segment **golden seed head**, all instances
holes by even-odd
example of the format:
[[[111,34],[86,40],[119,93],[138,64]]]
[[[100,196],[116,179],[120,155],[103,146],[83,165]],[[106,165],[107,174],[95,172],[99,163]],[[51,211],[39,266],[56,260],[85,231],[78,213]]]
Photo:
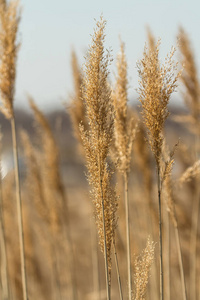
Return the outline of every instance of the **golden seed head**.
[[[164,127],[164,124],[169,114],[168,107],[169,100],[171,95],[175,90],[177,86],[177,81],[181,74],[179,71],[176,75],[175,73],[177,69],[177,64],[173,60],[175,50],[173,47],[170,53],[165,60],[165,64],[161,65],[159,59],[159,48],[160,42],[158,42],[155,48],[149,50],[145,47],[144,51],[143,58],[138,64],[139,78],[140,76],[139,85],[139,99],[142,105],[142,112],[144,123],[147,129],[148,135],[148,140],[155,157],[157,164],[159,164],[161,155],[161,151],[163,140],[162,132]]]
[[[133,141],[135,136],[135,123],[134,118],[129,116],[127,104],[128,100],[127,91],[128,87],[127,72],[127,65],[125,53],[124,49],[124,45],[121,41],[121,49],[120,53],[117,58],[117,71],[116,82],[114,90],[112,94],[113,102],[115,110],[114,135],[114,154],[115,158],[118,162],[119,170],[123,173],[128,173],[130,168],[131,157]]]
[[[16,68],[17,55],[19,47],[19,43],[17,43],[17,35],[20,18],[19,3],[18,1],[12,1],[7,4],[6,1],[1,1],[0,4],[0,88],[1,100],[4,106],[0,107],[1,112],[5,115],[6,118],[11,119],[13,116],[13,105],[15,88]]]
[[[111,247],[117,222],[116,218],[117,202],[116,192],[111,183],[112,171],[108,165],[107,160],[113,136],[114,112],[111,96],[111,91],[108,82],[108,66],[110,62],[110,57],[109,52],[105,53],[104,48],[104,38],[105,22],[102,18],[97,23],[97,27],[94,32],[91,45],[89,49],[85,64],[82,91],[85,104],[86,114],[88,122],[88,129],[86,130],[83,125],[80,125],[80,129],[84,147],[88,171],[88,180],[91,187],[91,195],[95,208],[95,215],[101,249],[104,253],[104,240],[103,221],[102,202],[104,206],[105,225],[107,249],[107,253],[109,264],[109,269],[111,266]]]
[[[74,85],[74,93],[72,97],[71,98],[71,105],[69,111],[72,122],[74,133],[77,139],[82,144],[82,140],[80,135],[79,124],[83,124],[85,128],[87,128],[86,115],[84,103],[82,93],[82,89],[83,75],[80,69],[75,51],[72,51],[72,57],[71,62],[73,75]]]
[[[191,44],[187,34],[186,33],[182,27],[181,29],[180,27],[178,36],[179,40],[179,47],[181,55],[181,62],[183,66],[183,72],[181,77],[181,81],[182,81],[185,88],[184,94],[184,98],[187,105],[191,111],[192,115],[193,118],[196,124],[199,123],[200,113],[200,89],[198,77],[198,74],[196,66],[195,58]],[[199,125],[198,127],[198,132],[199,130]]]
[[[150,241],[150,237],[148,237],[145,249],[142,252],[138,257],[136,257],[134,265],[135,266],[134,279],[134,287],[135,285],[134,294],[134,300],[144,300],[145,298],[146,291],[149,278],[149,275],[152,263],[153,263],[154,257],[155,243],[152,241]]]

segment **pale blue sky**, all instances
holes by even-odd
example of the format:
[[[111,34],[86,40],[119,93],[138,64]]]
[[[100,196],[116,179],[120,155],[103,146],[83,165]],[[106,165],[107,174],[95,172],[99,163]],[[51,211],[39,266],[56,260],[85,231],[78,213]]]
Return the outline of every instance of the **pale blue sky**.
[[[73,91],[70,61],[70,56],[72,45],[76,51],[81,64],[84,62],[84,55],[91,40],[91,36],[95,23],[94,18],[99,19],[101,13],[107,21],[106,32],[106,48],[112,48],[112,51],[114,60],[110,68],[111,74],[115,71],[115,59],[116,55],[119,50],[119,34],[125,43],[128,63],[128,68],[130,83],[129,93],[131,97],[134,93],[138,81],[136,66],[136,61],[141,58],[146,38],[146,25],[150,26],[155,36],[161,38],[161,57],[164,57],[171,47],[176,44],[176,37],[179,25],[183,26],[190,36],[196,55],[197,61],[200,64],[200,60],[197,56],[200,51],[200,37],[199,33],[200,23],[200,2],[197,0],[184,1],[184,0],[125,0],[121,1],[107,0],[96,1],[88,0],[77,1],[59,0],[20,0],[23,8],[21,24],[19,29],[20,33],[21,47],[18,60],[18,69],[16,87],[16,97],[15,104],[20,106],[27,107],[27,99],[26,94],[32,95],[39,106],[43,109],[56,106],[61,107],[61,103],[69,98],[69,94]]]

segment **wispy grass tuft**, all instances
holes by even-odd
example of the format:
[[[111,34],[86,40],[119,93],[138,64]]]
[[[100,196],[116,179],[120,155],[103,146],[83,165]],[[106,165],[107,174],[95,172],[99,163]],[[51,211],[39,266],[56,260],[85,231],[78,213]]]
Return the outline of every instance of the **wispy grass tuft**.
[[[136,300],[142,300],[146,299],[145,294],[146,296],[146,291],[149,278],[150,274],[149,275],[150,271],[154,258],[155,243],[148,237],[145,249],[142,252],[138,257],[136,257],[134,264],[135,268],[134,269],[134,295],[133,299]]]
[[[115,188],[111,185],[112,171],[107,161],[113,137],[114,115],[114,110],[111,97],[111,91],[107,81],[109,72],[108,67],[110,63],[110,56],[109,52],[105,53],[104,46],[105,33],[104,35],[105,22],[101,16],[100,21],[97,21],[95,30],[92,39],[92,43],[88,51],[85,64],[83,86],[83,98],[85,102],[86,113],[88,121],[88,130],[85,130],[84,126],[80,124],[80,128],[84,146],[88,171],[88,180],[91,187],[91,197],[95,207],[94,213],[98,230],[100,246],[104,254],[106,275],[107,295],[107,299],[110,299],[111,250],[112,243],[114,236],[117,223],[116,213],[117,209],[117,198]]]

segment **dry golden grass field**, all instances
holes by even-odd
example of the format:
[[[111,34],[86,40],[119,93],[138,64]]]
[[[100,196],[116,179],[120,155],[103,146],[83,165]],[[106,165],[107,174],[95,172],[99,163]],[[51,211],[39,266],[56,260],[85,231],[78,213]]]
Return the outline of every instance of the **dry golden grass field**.
[[[137,65],[139,82],[138,97],[132,106],[129,97],[126,52],[124,43],[120,42],[116,66],[112,66],[116,71],[115,81],[111,83],[110,76],[112,57],[104,47],[106,36],[106,22],[102,17],[97,21],[88,50],[83,67],[80,66],[75,51],[71,52],[72,74],[74,82],[73,94],[62,110],[44,114],[31,98],[29,100],[31,113],[14,110],[16,67],[17,58],[20,53],[16,40],[20,18],[19,2],[8,2],[0,0],[0,66],[1,124],[0,159],[1,164],[0,193],[0,299],[5,300],[116,300],[120,299],[137,300],[172,300],[177,299],[200,300],[200,223],[199,219],[200,179],[200,82],[191,43],[185,30],[181,28],[178,31],[179,42],[177,48],[173,48],[162,64],[159,55],[160,43],[148,29],[146,46]],[[174,106],[177,90],[184,99],[185,106]]]

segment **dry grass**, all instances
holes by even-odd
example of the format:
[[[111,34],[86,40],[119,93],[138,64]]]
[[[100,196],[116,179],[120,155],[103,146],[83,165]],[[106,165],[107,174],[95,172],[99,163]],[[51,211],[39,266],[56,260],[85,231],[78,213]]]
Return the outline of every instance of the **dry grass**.
[[[144,50],[143,57],[138,65],[140,81],[139,97],[142,108],[142,117],[128,105],[128,85],[127,66],[124,43],[121,43],[120,52],[117,58],[117,73],[114,84],[110,83],[109,72],[112,59],[109,52],[104,47],[106,22],[101,18],[97,21],[83,69],[81,71],[74,51],[72,55],[72,66],[74,82],[74,92],[71,97],[70,113],[76,138],[84,151],[76,152],[73,143],[65,138],[67,128],[63,128],[64,138],[31,99],[30,104],[36,125],[32,133],[21,131],[20,145],[16,145],[16,132],[13,107],[18,46],[16,38],[19,21],[18,3],[1,1],[1,22],[0,47],[2,55],[0,61],[0,88],[3,105],[1,110],[6,117],[11,120],[16,163],[18,168],[17,149],[20,146],[21,187],[19,183],[19,169],[14,175],[12,170],[2,179],[0,193],[0,239],[1,243],[0,252],[0,298],[4,300],[39,299],[59,300],[122,299],[136,300],[147,299],[174,299],[186,299],[186,289],[190,291],[188,299],[197,300],[200,294],[199,284],[200,276],[198,199],[199,163],[198,157],[199,145],[198,133],[199,111],[199,85],[196,65],[189,41],[185,32],[180,30],[180,48],[185,66],[182,78],[189,108],[187,117],[189,129],[185,135],[185,125],[179,124],[181,131],[176,131],[175,123],[170,123],[168,105],[172,94],[176,89],[180,75],[177,71],[177,64],[173,62],[174,48],[168,56],[164,65],[160,65],[159,54],[160,41],[156,44],[152,34],[148,31],[148,41],[149,47]],[[20,235],[25,238],[19,241],[17,233],[18,221],[23,219]],[[80,176],[84,171],[83,160],[87,168],[87,177],[89,184]],[[181,145],[172,146],[181,134]],[[18,205],[15,201],[16,184],[17,180]],[[16,212],[20,200],[23,204],[20,211]],[[100,247],[96,244],[96,232],[98,235]],[[71,157],[64,161],[71,148]],[[163,261],[165,269],[164,274],[160,266]],[[84,153],[84,160],[77,159]],[[192,251],[197,254],[190,259]],[[111,262],[116,259],[116,266]],[[155,168],[159,171],[156,177]],[[26,270],[24,263],[26,258]]]

